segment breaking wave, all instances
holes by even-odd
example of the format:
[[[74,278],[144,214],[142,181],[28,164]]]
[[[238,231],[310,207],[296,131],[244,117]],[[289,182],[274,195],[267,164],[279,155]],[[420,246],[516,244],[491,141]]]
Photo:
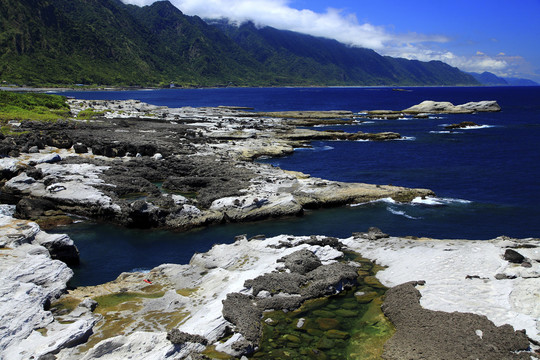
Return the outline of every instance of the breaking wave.
[[[410,203],[414,205],[437,206],[444,206],[454,204],[469,204],[473,202],[471,201],[462,199],[450,198],[428,197],[423,198],[419,197],[415,197]]]
[[[395,215],[402,216],[403,216],[409,219],[418,220],[423,218],[420,217],[416,217],[409,215],[404,211],[403,210],[399,210],[391,206],[387,206],[387,208],[386,209],[391,213]]]

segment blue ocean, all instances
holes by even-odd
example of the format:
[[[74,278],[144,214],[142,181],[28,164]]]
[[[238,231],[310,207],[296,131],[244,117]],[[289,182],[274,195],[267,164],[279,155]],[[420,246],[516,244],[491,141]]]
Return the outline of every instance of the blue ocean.
[[[437,198],[410,204],[398,204],[387,200],[338,208],[309,211],[302,217],[241,224],[231,224],[184,232],[129,230],[107,224],[81,223],[58,229],[69,234],[80,248],[82,265],[75,270],[73,285],[92,285],[112,280],[124,271],[149,269],[163,263],[188,263],[193,253],[207,251],[214,243],[231,243],[237,234],[273,236],[280,234],[303,235],[322,234],[341,238],[375,225],[391,235],[462,239],[488,239],[503,235],[515,237],[540,237],[540,87],[421,87],[395,91],[391,88],[232,88],[210,89],[172,89],[141,91],[94,91],[64,92],[60,94],[83,99],[138,99],[144,102],[172,107],[229,105],[253,107],[257,111],[312,110],[348,110],[358,113],[359,124],[316,128],[343,130],[349,132],[397,132],[404,136],[403,140],[383,142],[353,142],[335,141],[313,142],[311,148],[299,149],[287,157],[259,160],[285,169],[301,171],[314,176],[332,180],[429,188],[437,194]],[[473,101],[496,100],[502,108],[502,112],[465,115],[439,115],[425,119],[373,120],[362,118],[362,111],[382,109],[402,110],[424,100],[447,101],[457,104]],[[445,125],[473,120],[478,126],[448,132]]]

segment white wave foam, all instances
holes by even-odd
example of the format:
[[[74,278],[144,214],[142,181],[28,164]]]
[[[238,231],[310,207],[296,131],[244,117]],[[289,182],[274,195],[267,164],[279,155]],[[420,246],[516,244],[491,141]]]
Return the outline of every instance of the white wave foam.
[[[404,136],[398,139],[394,139],[397,141],[415,141],[416,139],[416,137],[410,136]]]
[[[314,151],[316,152],[333,150],[334,148],[334,147],[327,145],[319,147],[297,148],[293,149],[296,151]]]
[[[367,121],[357,120],[359,121],[355,121],[354,125],[372,124],[376,123],[374,122],[376,121]]]
[[[143,274],[149,273],[151,269],[145,268],[135,268],[130,271],[130,272],[134,272],[145,273]]]
[[[414,217],[405,213],[405,211],[398,210],[388,205],[387,210],[391,213],[399,216],[403,216],[409,219],[417,220],[422,218]]]
[[[491,128],[496,126],[490,125],[478,125],[476,126],[468,126],[460,129],[469,130],[474,130],[478,129]]]
[[[445,131],[430,131],[430,133],[435,134],[461,134],[462,132],[453,131],[447,130],[443,130]]]
[[[443,206],[453,204],[468,204],[472,203],[471,201],[462,199],[450,198],[445,198],[433,197],[429,196],[431,197],[424,197],[426,198],[418,197],[414,198],[411,202],[411,203],[416,205],[437,206]]]
[[[483,125],[469,126],[457,128],[458,130],[475,129],[480,129],[496,127],[493,125],[487,125],[485,124]],[[452,124],[440,124],[439,127],[444,127],[454,125]]]
[[[393,199],[389,197],[387,198],[383,198],[367,202],[357,203],[348,205],[351,207],[356,207],[374,203],[381,203],[396,204],[396,201]]]

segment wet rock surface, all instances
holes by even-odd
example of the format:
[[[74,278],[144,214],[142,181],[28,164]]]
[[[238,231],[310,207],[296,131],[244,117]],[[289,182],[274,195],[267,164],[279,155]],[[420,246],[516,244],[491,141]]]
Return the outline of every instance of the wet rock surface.
[[[460,129],[465,128],[478,126],[479,125],[475,123],[470,121],[465,121],[457,124],[453,124],[445,126],[444,128],[450,130],[456,129]]]
[[[304,301],[337,293],[356,284],[358,275],[356,266],[340,263],[335,263],[323,265],[317,256],[308,250],[303,249],[277,260],[284,265],[290,272],[278,272],[268,273],[249,280],[244,283],[245,288],[252,289],[252,295],[237,293],[228,294],[223,303],[223,316],[237,327],[238,331],[249,343],[249,347],[243,352],[247,354],[249,349],[258,348],[262,335],[262,327],[261,320],[263,312],[269,310],[293,310],[299,307]],[[260,297],[262,292],[269,295]]]
[[[420,306],[420,293],[415,287],[416,283],[412,282],[400,285],[391,289],[387,292],[383,306],[383,311],[396,327],[397,332],[385,345],[384,359],[521,359],[530,359],[531,353],[517,353],[529,349],[529,341],[524,332],[514,330],[510,325],[496,326],[484,316],[457,312],[451,313],[427,310]]]

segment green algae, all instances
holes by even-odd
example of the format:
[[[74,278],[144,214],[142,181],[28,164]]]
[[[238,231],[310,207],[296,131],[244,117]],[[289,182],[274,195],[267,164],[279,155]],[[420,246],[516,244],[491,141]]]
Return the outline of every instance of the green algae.
[[[157,293],[150,293],[152,294],[144,293],[121,292],[119,293],[111,293],[113,294],[99,296],[93,299],[98,303],[98,310],[104,309],[108,309],[113,308],[128,302],[135,302],[144,298],[161,298],[164,294],[163,292]]]
[[[276,311],[265,313],[263,321],[263,337],[259,351],[251,355],[255,359],[317,359],[324,360],[337,359],[366,360],[382,359],[383,344],[392,336],[395,331],[394,327],[384,315],[381,309],[384,294],[387,289],[374,278],[375,273],[381,268],[365,259],[359,258],[357,254],[347,254],[348,260],[353,260],[361,264],[358,281],[358,286],[352,289],[330,297],[306,301],[299,309],[290,312]]]

